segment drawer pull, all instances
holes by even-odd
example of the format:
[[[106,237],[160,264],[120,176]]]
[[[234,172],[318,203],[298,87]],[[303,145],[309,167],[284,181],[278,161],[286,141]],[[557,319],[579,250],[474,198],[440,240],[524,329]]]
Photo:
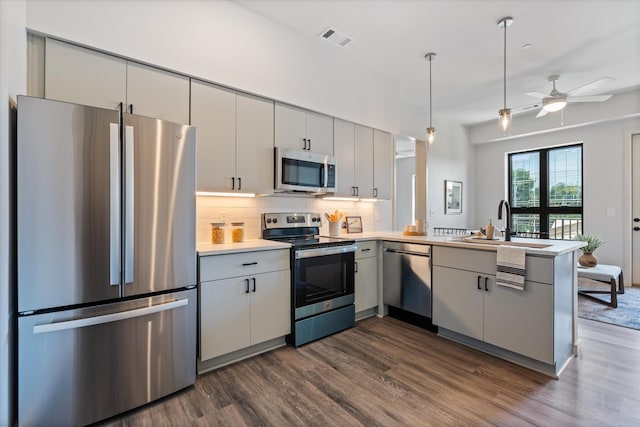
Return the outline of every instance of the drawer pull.
[[[241,265],[246,266],[256,265],[259,263],[257,262],[251,262],[249,263],[244,263]]]
[[[372,250],[369,248],[365,248],[360,250],[363,252],[366,252]]]

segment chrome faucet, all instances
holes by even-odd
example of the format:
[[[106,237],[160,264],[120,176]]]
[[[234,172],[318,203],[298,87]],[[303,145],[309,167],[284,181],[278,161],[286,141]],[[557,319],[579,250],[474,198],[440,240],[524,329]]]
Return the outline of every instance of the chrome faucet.
[[[504,241],[511,241],[511,209],[509,203],[504,199],[500,201],[498,209],[498,220],[502,219],[503,205],[505,206],[506,210],[506,215],[504,235]]]

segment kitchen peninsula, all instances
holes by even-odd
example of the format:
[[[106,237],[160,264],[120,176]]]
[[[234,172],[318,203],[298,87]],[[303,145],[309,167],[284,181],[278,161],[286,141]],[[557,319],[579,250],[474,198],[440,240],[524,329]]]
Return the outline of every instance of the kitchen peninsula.
[[[376,254],[378,271],[376,283],[378,302],[376,314],[381,317],[387,316],[387,308],[383,303],[382,242],[389,241],[431,245],[433,325],[438,326],[438,335],[557,378],[565,367],[577,353],[577,293],[576,252],[584,242],[514,238],[510,245],[526,247],[525,287],[522,291],[495,285],[497,245],[504,242],[474,240],[445,236],[406,236],[399,232],[365,232],[340,236],[354,239],[359,247],[373,248]],[[235,252],[273,250],[262,240],[247,241],[236,247],[232,245],[216,245],[204,244],[198,246],[200,257]],[[356,295],[359,284],[356,280]]]

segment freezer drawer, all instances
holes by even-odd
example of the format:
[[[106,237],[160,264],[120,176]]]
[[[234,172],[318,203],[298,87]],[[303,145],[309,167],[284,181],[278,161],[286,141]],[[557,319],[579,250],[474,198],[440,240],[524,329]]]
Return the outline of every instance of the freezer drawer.
[[[18,420],[20,425],[30,426],[53,425],[68,426],[89,424],[136,407],[186,387],[194,383],[196,374],[196,288],[186,291],[75,310],[20,317],[18,327],[19,376],[18,393]]]

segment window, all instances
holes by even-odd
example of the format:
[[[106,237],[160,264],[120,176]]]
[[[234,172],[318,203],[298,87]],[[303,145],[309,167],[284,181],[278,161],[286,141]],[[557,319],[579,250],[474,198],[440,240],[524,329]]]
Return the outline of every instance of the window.
[[[582,179],[582,144],[509,154],[509,198],[512,211],[512,229],[518,236],[557,239],[571,239],[578,233],[582,233],[583,204]]]

